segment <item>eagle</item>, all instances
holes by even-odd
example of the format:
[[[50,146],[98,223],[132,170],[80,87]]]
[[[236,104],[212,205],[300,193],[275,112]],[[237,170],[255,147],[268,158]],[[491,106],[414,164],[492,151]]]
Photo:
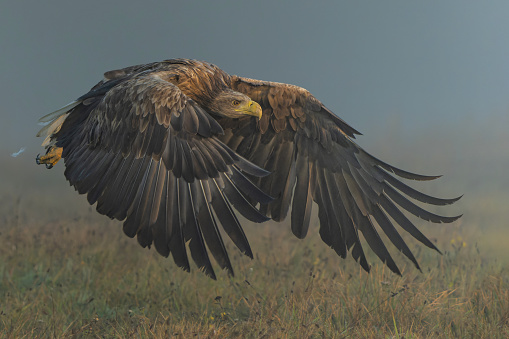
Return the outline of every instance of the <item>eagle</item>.
[[[336,115],[304,88],[288,84],[257,80],[228,74],[211,63],[189,59],[172,59],[105,72],[103,79],[88,92],[62,108],[41,118],[45,125],[37,135],[45,138],[46,154],[35,159],[50,169],[63,157],[65,165],[65,177],[80,194],[86,194],[88,202],[100,213],[123,222],[123,230],[128,237],[136,236],[141,247],[153,246],[165,258],[171,254],[176,264],[187,271],[191,270],[188,253],[199,268],[211,278],[217,279],[209,255],[232,276],[234,272],[221,235],[226,234],[242,253],[253,259],[253,253],[237,214],[253,222],[282,221],[290,216],[292,233],[299,238],[305,238],[310,225],[313,206],[318,208],[320,238],[341,257],[346,258],[348,252],[368,273],[370,268],[363,249],[360,234],[371,249],[395,274],[402,275],[378,233],[381,229],[393,245],[420,270],[419,264],[398,231],[396,225],[426,246],[439,252],[438,248],[417,228],[404,211],[434,223],[450,223],[460,218],[435,215],[414,202],[436,205],[452,204],[460,198],[444,199],[431,196],[414,189],[398,179],[431,180],[440,177],[419,175],[399,169],[372,156],[354,142],[355,135],[360,133]]]

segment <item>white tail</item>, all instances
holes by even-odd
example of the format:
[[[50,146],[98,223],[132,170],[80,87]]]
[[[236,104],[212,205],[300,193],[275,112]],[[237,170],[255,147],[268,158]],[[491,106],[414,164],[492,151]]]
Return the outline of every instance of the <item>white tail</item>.
[[[48,146],[51,141],[51,136],[59,131],[63,123],[67,117],[70,111],[81,103],[81,101],[74,101],[56,111],[50,113],[46,115],[39,119],[39,122],[44,124],[44,127],[37,133],[37,137],[45,137],[42,146]]]
[[[56,119],[65,113],[66,113],[77,106],[82,102],[80,101],[74,101],[59,109],[44,116],[39,119],[39,122],[44,123],[48,123],[55,120]]]

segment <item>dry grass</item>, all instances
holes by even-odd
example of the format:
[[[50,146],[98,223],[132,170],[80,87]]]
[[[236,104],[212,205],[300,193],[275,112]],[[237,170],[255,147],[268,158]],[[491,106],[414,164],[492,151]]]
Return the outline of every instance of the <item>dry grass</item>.
[[[247,230],[256,258],[250,261],[228,243],[236,274],[233,279],[221,271],[216,282],[195,269],[189,274],[178,269],[171,260],[160,257],[152,250],[143,250],[135,241],[124,236],[118,223],[81,208],[65,205],[63,216],[56,204],[36,196],[23,200],[5,193],[0,199],[3,218],[0,230],[0,337],[195,337],[306,338],[313,337],[356,338],[403,337],[407,338],[440,337],[509,338],[509,279],[505,262],[494,260],[496,253],[484,254],[484,249],[476,244],[479,229],[458,223],[452,226],[424,224],[424,232],[434,238],[444,256],[409,241],[423,269],[423,274],[393,250],[404,277],[393,275],[372,257],[373,271],[366,275],[351,258],[343,261],[322,243],[314,228],[306,240],[300,241],[291,236],[288,227],[277,224],[249,225]]]

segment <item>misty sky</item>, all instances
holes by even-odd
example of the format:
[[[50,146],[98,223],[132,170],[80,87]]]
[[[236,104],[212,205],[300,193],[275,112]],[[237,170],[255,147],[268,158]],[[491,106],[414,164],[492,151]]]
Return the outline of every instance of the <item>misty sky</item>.
[[[466,193],[465,201],[474,196],[467,191],[477,184],[489,182],[500,191],[507,191],[509,158],[509,20],[509,1],[428,0],[424,1],[276,1],[17,1],[5,0],[0,6],[0,150],[4,157],[4,167],[12,168],[33,162],[41,141],[35,137],[38,118],[57,109],[83,94],[102,78],[102,72],[131,65],[180,57],[210,61],[230,73],[254,78],[295,84],[306,88],[333,111],[365,135],[358,142],[375,155],[404,168],[427,174],[446,174],[445,182],[454,184],[447,196]],[[49,175],[39,167],[23,165],[31,178],[39,183]],[[11,178],[28,187],[26,173]],[[26,152],[15,159],[8,155],[26,146]],[[61,177],[62,169],[58,167],[50,175]]]
[[[487,118],[507,115],[509,106],[509,1],[380,1],[341,1],[323,6],[311,1],[202,1],[88,1],[84,2],[62,1],[9,1],[2,4],[0,12],[0,52],[2,139],[2,147],[13,149],[22,144],[32,148],[39,142],[33,138],[38,117],[58,108],[84,93],[100,79],[104,71],[131,65],[177,57],[188,57],[212,62],[230,73],[261,79],[297,84],[308,89],[330,108],[363,133],[370,135],[380,123],[385,128],[390,121],[398,120],[401,128],[416,130],[446,125],[452,128]]]

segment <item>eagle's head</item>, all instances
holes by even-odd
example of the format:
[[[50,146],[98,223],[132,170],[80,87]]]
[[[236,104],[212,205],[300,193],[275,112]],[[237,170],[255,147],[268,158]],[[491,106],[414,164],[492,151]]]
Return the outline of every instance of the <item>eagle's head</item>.
[[[239,118],[247,116],[254,116],[260,119],[262,115],[262,109],[259,104],[246,95],[229,89],[225,89],[218,94],[212,101],[209,108],[212,112],[224,117],[235,118]]]

